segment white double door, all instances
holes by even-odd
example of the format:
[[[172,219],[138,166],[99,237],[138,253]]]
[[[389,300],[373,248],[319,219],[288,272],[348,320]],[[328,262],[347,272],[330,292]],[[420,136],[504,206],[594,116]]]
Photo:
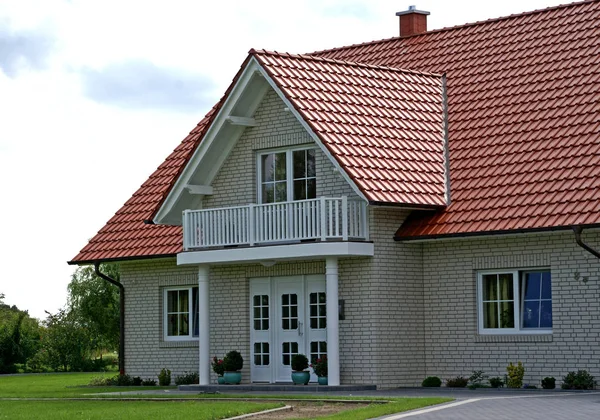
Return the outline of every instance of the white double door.
[[[250,331],[251,377],[252,382],[291,382],[291,358],[298,353],[306,355],[310,361],[327,354],[327,333],[325,279],[324,275],[296,276],[256,278],[250,280]],[[311,381],[317,380],[311,369]]]

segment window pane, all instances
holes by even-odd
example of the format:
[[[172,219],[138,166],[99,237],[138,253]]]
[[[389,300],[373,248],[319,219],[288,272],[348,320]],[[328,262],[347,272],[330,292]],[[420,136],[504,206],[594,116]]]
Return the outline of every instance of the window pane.
[[[167,312],[176,312],[177,310],[177,300],[178,292],[176,291],[168,291],[167,294],[167,302],[168,300],[167,307]]]
[[[261,330],[261,321],[259,320],[255,320],[254,323],[254,329],[257,330]]]
[[[514,302],[499,302],[500,310],[500,328],[514,328]]]
[[[285,182],[277,182],[275,185],[275,202],[283,202],[287,201],[287,183]]]
[[[189,311],[189,307],[188,292],[184,290],[180,291],[179,292],[179,312],[187,312]]]
[[[294,164],[293,176],[295,179],[302,178],[306,177],[306,150],[293,151],[293,166]]]
[[[273,203],[275,195],[274,191],[274,187],[275,188],[273,183],[268,183],[270,184],[263,184],[262,187],[262,202],[265,203]]]
[[[541,301],[541,307],[540,324],[540,328],[552,328],[552,302],[550,301]]]
[[[539,299],[540,297],[541,277],[541,273],[526,273],[525,277],[524,294],[523,298],[526,300]]]
[[[260,295],[257,295],[253,296],[253,305],[256,306],[260,306],[261,301],[260,303],[261,296]]]
[[[167,328],[167,332],[168,336],[176,336],[177,334],[177,315],[173,314],[168,316]]]
[[[261,316],[261,309],[259,307],[255,307],[254,310],[254,318],[260,318]]]
[[[541,298],[544,299],[550,299],[552,298],[551,285],[551,277],[550,272],[543,272],[542,275],[542,285]]]
[[[315,160],[316,150],[314,149],[311,149],[307,150],[307,177],[316,177],[316,158]]]
[[[312,199],[316,198],[316,179],[312,178],[314,179],[307,179],[306,184],[306,199]]]
[[[284,152],[282,153],[277,153],[275,156],[275,180],[278,181],[284,181],[287,179],[286,162],[286,153]]]
[[[318,325],[317,318],[311,318],[310,321],[310,328],[315,329],[319,328],[318,327]]]
[[[294,188],[293,195],[294,195],[293,199],[296,200],[303,200],[307,198],[306,183],[307,182],[304,179],[300,180],[295,180],[293,184]]]
[[[263,320],[262,323],[262,330],[268,330],[269,328],[269,320],[267,319],[268,320]]]
[[[268,318],[269,316],[269,308],[267,307],[263,307],[262,310],[262,317],[264,318]]]
[[[483,301],[497,300],[498,293],[497,292],[497,275],[483,275]]]
[[[513,287],[513,278],[512,274],[499,274],[499,288],[498,292],[499,296],[499,300],[514,300]]]
[[[274,175],[273,171],[274,167],[274,154],[268,154],[266,155],[262,155],[261,157],[262,177],[261,182],[269,182],[274,181]]]
[[[540,302],[536,300],[537,301],[528,301],[524,302],[523,307],[522,320],[522,324],[523,328],[539,328],[539,318]]]
[[[179,317],[179,335],[185,335],[183,336],[189,335],[189,318],[188,314],[180,314]]]

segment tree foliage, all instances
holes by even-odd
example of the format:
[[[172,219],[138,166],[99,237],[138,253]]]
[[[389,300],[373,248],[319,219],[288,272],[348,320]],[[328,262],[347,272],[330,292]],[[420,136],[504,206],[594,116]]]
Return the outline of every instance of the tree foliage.
[[[97,276],[92,266],[86,266],[77,268],[68,287],[69,296],[67,306],[71,317],[76,320],[79,326],[86,328],[91,342],[92,351],[111,350],[117,350],[119,341],[119,291],[117,287]],[[120,276],[118,264],[102,264],[101,271],[119,282]]]
[[[11,306],[4,304],[5,295],[0,292],[0,373],[10,373],[16,371],[16,364],[24,363],[38,351],[40,344],[40,327],[39,322],[35,319],[30,317],[27,311],[19,310],[15,305]]]

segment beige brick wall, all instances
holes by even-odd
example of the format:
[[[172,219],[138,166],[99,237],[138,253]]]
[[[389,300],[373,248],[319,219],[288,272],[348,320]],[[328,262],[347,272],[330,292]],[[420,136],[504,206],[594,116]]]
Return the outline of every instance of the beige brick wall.
[[[441,241],[424,244],[423,258],[425,299],[424,304],[425,319],[426,365],[427,374],[446,378],[459,375],[467,376],[474,370],[483,370],[490,376],[505,376],[508,362],[522,361],[525,366],[525,383],[539,385],[544,376],[553,376],[559,381],[569,370],[588,369],[595,377],[600,378],[600,294],[599,261],[576,245],[572,232],[555,233]],[[477,326],[476,274],[479,269],[528,268],[550,266],[552,278],[553,312],[553,332],[551,336],[479,336]],[[598,249],[600,242],[600,234],[586,232],[586,240]]]

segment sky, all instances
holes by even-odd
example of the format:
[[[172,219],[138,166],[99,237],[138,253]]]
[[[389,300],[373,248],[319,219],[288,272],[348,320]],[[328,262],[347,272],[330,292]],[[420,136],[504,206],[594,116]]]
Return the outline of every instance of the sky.
[[[409,4],[428,12],[428,29],[438,29],[562,4],[556,0],[506,0],[499,2],[452,0],[419,1],[413,0],[311,0],[290,2],[278,0],[163,1],[105,0],[0,0],[0,262],[0,293],[5,293],[5,302],[42,319],[66,305],[67,286],[76,267],[66,265],[149,176],[223,94],[251,48],[301,53],[398,36],[398,11],[407,11]]]

